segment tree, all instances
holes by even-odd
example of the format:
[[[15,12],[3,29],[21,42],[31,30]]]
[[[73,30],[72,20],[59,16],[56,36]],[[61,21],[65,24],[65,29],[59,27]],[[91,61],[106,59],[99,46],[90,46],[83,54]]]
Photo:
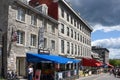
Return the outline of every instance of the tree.
[[[120,59],[110,59],[109,62],[110,64],[116,67],[120,67]]]

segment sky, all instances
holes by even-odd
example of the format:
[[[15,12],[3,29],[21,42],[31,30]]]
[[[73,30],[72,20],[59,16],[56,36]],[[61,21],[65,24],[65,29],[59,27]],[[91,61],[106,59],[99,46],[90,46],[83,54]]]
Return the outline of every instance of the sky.
[[[93,29],[91,36],[92,42],[92,46],[100,46],[104,48],[107,48],[110,52],[109,51],[109,55],[110,53],[109,58],[114,59],[116,59],[114,58],[120,59],[120,0],[67,0],[71,5],[71,6],[76,12],[80,14],[80,15],[84,20],[88,22],[88,23]]]

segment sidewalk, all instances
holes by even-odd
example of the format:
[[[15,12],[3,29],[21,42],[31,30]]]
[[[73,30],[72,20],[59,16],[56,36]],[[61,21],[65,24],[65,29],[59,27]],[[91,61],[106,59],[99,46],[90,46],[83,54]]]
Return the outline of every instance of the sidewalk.
[[[93,74],[89,76],[83,76],[79,77],[80,78],[75,80],[79,80],[91,77],[96,76],[103,75],[105,73],[101,73],[99,74]]]

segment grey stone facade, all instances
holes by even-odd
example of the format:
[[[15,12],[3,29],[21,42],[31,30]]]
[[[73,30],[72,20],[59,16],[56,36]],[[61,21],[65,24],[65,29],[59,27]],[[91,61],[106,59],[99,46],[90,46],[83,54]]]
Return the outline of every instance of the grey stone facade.
[[[43,27],[43,24],[45,24],[44,27],[43,38],[47,38],[46,47],[43,46],[45,50],[47,50],[49,49],[51,53],[59,53],[57,52],[58,44],[57,46],[58,38],[58,27],[57,29],[58,22],[52,18],[33,8],[27,4],[25,4],[20,0],[10,0],[10,3],[9,0],[2,0],[2,3],[0,5],[3,7],[0,7],[0,29],[1,29],[3,33],[2,36],[4,36],[2,43],[3,47],[2,54],[3,54],[1,60],[2,58],[2,66],[0,70],[3,68],[3,71],[1,71],[3,74],[5,78],[7,74],[7,71],[12,70],[18,73],[19,76],[25,76],[26,74],[26,54],[27,52],[38,53],[39,43],[38,43],[40,27]],[[18,44],[18,42],[16,41],[12,41],[13,33],[18,31],[22,31],[24,36],[23,37],[23,44]],[[17,19],[18,9],[21,8],[24,10],[25,10],[25,21],[21,21]],[[31,16],[32,14],[36,14],[35,15],[37,19],[37,24],[35,25],[31,25]],[[36,41],[35,46],[31,46],[31,34],[34,34],[36,37]],[[51,50],[50,45],[51,47],[51,40],[55,41],[55,50]],[[52,30],[52,27],[54,27],[55,31],[53,34]]]

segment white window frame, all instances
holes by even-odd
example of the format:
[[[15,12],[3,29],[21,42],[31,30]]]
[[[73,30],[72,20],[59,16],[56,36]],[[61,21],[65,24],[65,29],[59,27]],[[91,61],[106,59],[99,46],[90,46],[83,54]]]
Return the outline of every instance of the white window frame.
[[[23,31],[19,31],[18,29],[17,34],[17,43],[20,44],[24,44],[25,42],[25,33]]]
[[[73,29],[71,29],[71,36],[73,39]]]
[[[52,33],[55,33],[55,26],[53,25],[52,24],[51,29]]]
[[[31,25],[37,25],[37,16],[36,18],[35,14],[31,14]]]
[[[74,52],[74,46],[72,42],[71,44],[71,53],[73,56]]]
[[[70,51],[70,42],[67,42],[67,52],[69,55]]]
[[[64,9],[61,8],[61,15],[64,19],[64,13],[65,13]]]
[[[70,35],[69,28],[68,26],[67,28],[67,36],[69,36]]]
[[[61,33],[65,34],[64,33],[64,24],[61,24]]]
[[[44,38],[44,48],[47,48],[47,38]]]
[[[61,40],[61,53],[64,53],[64,40]]]
[[[36,46],[36,35],[32,34],[31,33],[30,42],[31,47],[32,46]]]
[[[67,20],[69,23],[69,13],[67,13]]]
[[[17,20],[25,22],[25,10],[22,8],[18,8],[17,16]]]
[[[54,50],[55,50],[55,40],[51,40],[51,49]]]

